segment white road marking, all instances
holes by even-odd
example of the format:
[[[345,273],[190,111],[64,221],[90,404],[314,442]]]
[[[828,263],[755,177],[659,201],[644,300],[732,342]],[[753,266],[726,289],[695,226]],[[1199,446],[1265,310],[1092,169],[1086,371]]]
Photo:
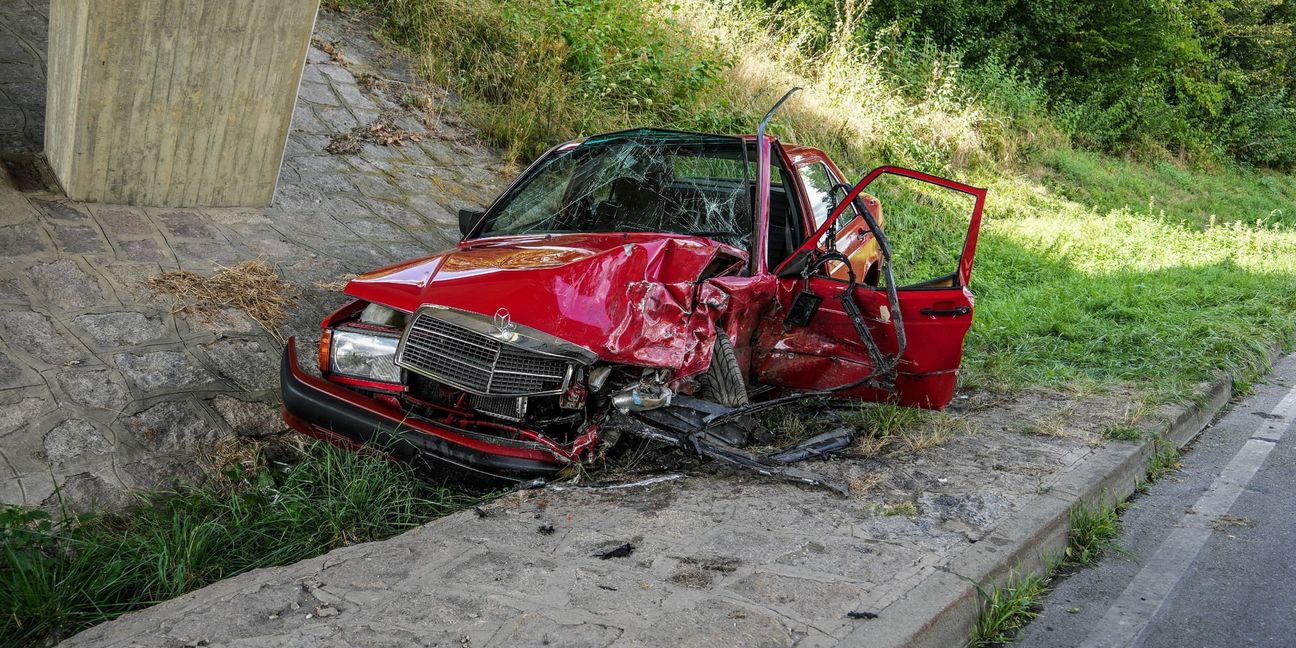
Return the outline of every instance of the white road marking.
[[[1259,469],[1271,451],[1292,425],[1296,412],[1296,386],[1294,386],[1271,412],[1274,418],[1266,418],[1201,497],[1133,579],[1083,643],[1080,648],[1111,648],[1138,645],[1149,623],[1161,608],[1176,585],[1181,580],[1212,533],[1211,523],[1227,513]]]

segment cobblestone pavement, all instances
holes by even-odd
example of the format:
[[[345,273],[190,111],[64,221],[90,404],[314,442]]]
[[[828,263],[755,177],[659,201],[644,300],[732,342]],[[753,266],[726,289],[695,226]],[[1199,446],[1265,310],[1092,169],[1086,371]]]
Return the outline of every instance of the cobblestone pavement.
[[[339,292],[316,285],[448,246],[457,227],[451,214],[459,207],[484,206],[503,186],[497,159],[451,124],[432,120],[434,132],[379,92],[361,90],[355,72],[410,81],[408,66],[389,56],[358,28],[324,11],[317,26],[317,39],[345,51],[345,67],[316,46],[310,50],[275,202],[270,209],[158,209],[75,203],[51,194],[18,193],[0,177],[0,482],[0,502],[54,508],[56,482],[71,509],[124,503],[123,487],[149,486],[197,474],[196,459],[226,437],[259,435],[281,429],[275,405],[280,344],[240,311],[227,309],[212,321],[173,313],[174,302],[151,294],[142,282],[163,271],[184,268],[205,273],[249,259],[266,259],[301,291],[283,332],[304,337],[302,348],[310,352],[321,316],[342,302]],[[422,137],[395,147],[366,144],[354,154],[332,155],[324,150],[333,137],[386,113],[399,114],[398,126]],[[20,42],[0,37],[0,95],[13,88],[15,46],[28,56],[44,26],[28,29]],[[0,0],[0,36],[29,21],[12,10],[41,4]]]
[[[45,101],[48,0],[0,0],[0,153],[38,151],[42,148]]]

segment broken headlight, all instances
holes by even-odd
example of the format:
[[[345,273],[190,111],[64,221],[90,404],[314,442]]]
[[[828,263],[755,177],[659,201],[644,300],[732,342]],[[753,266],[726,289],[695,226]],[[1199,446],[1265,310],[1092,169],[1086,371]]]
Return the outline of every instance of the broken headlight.
[[[395,337],[381,336],[342,329],[337,329],[332,332],[330,346],[330,369],[333,373],[345,376],[389,383],[400,383],[400,369],[393,363],[399,339]]]

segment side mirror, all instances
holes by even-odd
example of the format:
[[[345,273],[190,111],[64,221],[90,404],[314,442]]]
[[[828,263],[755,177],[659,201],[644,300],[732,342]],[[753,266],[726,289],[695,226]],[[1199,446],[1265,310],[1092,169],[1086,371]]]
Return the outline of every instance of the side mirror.
[[[468,237],[474,226],[484,213],[483,210],[460,209],[458,213],[458,221],[460,234]]]

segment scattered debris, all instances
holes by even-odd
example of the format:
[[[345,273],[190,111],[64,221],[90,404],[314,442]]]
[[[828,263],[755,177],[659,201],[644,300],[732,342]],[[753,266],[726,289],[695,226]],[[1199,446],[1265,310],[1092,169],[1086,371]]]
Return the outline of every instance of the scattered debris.
[[[172,313],[190,313],[209,321],[216,317],[219,308],[232,306],[241,309],[281,343],[284,339],[277,329],[286,317],[286,309],[295,299],[298,290],[291,284],[283,280],[276,270],[263,260],[245,261],[229,268],[221,268],[212,276],[206,277],[189,270],[170,271],[148,279],[147,284],[156,293],[175,297],[178,303]]]
[[[346,59],[344,49],[336,42],[326,41],[318,36],[313,36],[311,40],[312,45],[328,54],[333,62],[343,67],[349,67],[350,62]]]
[[[855,619],[870,620],[878,618],[878,613],[867,611],[850,611],[846,614],[848,618]]]
[[[733,573],[741,563],[738,559],[718,557],[703,558],[689,557],[679,559],[682,564],[698,567],[705,570],[726,573]]]
[[[541,535],[553,535],[555,532],[555,527],[550,524],[538,526],[537,533]]]
[[[635,548],[631,543],[628,542],[601,554],[595,554],[595,556],[603,560],[607,560],[613,558],[622,558],[630,556],[634,552]]]
[[[395,124],[395,117],[390,114],[384,114],[370,124],[357,126],[348,132],[334,135],[325,150],[333,154],[350,154],[358,152],[367,141],[385,146],[403,146],[405,141],[418,142],[422,140],[422,134],[398,128]]]
[[[547,483],[547,480],[543,478],[536,478],[531,480],[519,483],[513,486],[512,490],[515,491],[531,490],[544,487]]]

